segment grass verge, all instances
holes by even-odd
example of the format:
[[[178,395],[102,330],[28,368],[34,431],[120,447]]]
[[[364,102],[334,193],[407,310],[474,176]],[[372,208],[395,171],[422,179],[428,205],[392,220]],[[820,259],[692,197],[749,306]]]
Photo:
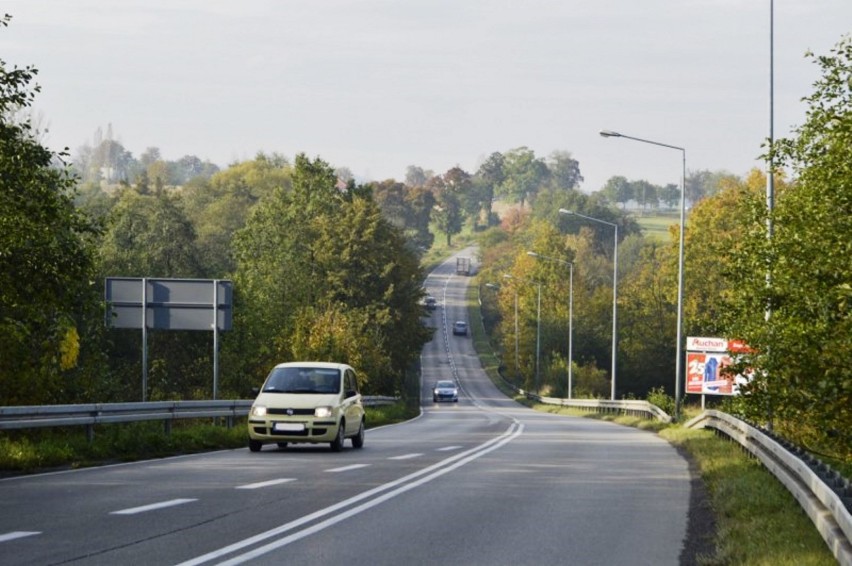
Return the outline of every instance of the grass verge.
[[[242,419],[232,429],[208,420],[184,421],[173,424],[170,434],[165,434],[162,422],[146,422],[96,426],[93,442],[88,441],[83,427],[74,427],[17,431],[0,435],[0,477],[61,469],[72,469],[112,463],[135,461],[224,449],[240,448],[247,445],[246,421]],[[418,414],[416,410],[401,403],[391,405],[365,408],[368,429],[410,419]]]

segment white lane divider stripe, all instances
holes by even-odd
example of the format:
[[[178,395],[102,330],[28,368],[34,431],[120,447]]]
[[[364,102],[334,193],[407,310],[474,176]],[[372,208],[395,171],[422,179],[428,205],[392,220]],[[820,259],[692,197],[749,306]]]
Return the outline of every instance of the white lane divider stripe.
[[[196,501],[198,499],[176,499],[153,504],[111,512],[110,514],[117,515],[131,515],[159,509],[166,508]]]
[[[268,487],[285,483],[295,481],[295,478],[282,478],[278,479],[237,486],[236,485],[235,489],[242,489],[246,490],[253,489]]]
[[[4,542],[17,539],[41,534],[41,532],[23,531],[16,531],[3,534],[0,534],[0,542]]]
[[[421,453],[409,453],[411,454],[407,454],[388,458],[388,460],[406,460],[416,458],[423,456],[423,454]]]
[[[328,469],[324,472],[331,473],[337,473],[368,467],[370,464],[356,464],[354,465],[346,466],[338,468]]]
[[[461,446],[446,446],[448,447],[444,447],[437,449],[437,451],[442,452],[452,451],[457,450],[461,448]]]

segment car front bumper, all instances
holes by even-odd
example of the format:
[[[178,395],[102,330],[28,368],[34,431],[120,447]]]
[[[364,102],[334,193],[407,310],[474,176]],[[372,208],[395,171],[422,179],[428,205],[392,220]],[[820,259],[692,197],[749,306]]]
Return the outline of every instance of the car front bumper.
[[[265,417],[250,417],[248,423],[249,437],[253,440],[268,442],[315,443],[330,442],[336,438],[338,430],[338,422],[329,419],[297,418],[282,418],[276,415]]]

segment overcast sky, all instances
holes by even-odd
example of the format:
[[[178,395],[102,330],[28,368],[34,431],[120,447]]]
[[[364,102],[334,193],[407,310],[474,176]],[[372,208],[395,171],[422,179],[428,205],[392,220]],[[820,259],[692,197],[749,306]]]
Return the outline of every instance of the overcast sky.
[[[680,182],[681,152],[626,140],[600,138],[602,128],[685,148],[688,170],[725,170],[740,176],[763,164],[757,159],[769,131],[770,0],[316,0],[4,0],[2,11],[14,16],[10,27],[0,30],[0,56],[8,66],[35,65],[42,90],[34,107],[51,129],[45,142],[55,150],[91,144],[95,130],[111,124],[114,137],[137,157],[152,145],[171,161],[190,153],[223,166],[252,157],[259,151],[278,152],[290,158],[301,152],[350,169],[360,180],[404,179],[406,166],[415,165],[441,173],[456,165],[472,173],[490,153],[525,146],[543,158],[557,150],[570,152],[579,162],[585,191],[597,190],[614,174],[660,184]],[[802,98],[810,93],[820,70],[804,53],[826,54],[852,27],[852,0],[775,0],[775,135],[782,138],[805,119]]]

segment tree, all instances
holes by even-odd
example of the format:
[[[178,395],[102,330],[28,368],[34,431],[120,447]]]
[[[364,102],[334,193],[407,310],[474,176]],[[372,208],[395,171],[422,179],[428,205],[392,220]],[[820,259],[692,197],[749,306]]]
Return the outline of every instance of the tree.
[[[681,191],[678,185],[670,183],[664,186],[659,192],[659,199],[666,204],[669,208],[673,208],[679,204]]]
[[[91,220],[75,208],[73,201],[75,181],[65,163],[66,153],[54,154],[37,141],[29,122],[16,123],[12,118],[20,109],[30,107],[39,86],[29,87],[38,71],[32,67],[7,69],[5,61],[0,62],[0,405],[62,402],[70,386],[67,380],[70,371],[78,364],[79,342],[84,316],[97,306],[98,292],[90,282],[94,280],[92,240],[98,229]],[[7,27],[11,17],[0,18],[0,27]]]
[[[601,191],[612,203],[621,203],[624,209],[627,202],[634,198],[633,187],[631,183],[623,176],[614,176],[609,179]]]
[[[204,175],[195,176],[181,190],[182,203],[196,230],[199,255],[206,277],[226,277],[235,270],[232,251],[232,239],[235,232],[245,226],[250,213],[254,206],[277,188],[285,192],[291,191],[292,167],[283,159],[260,154],[255,159],[234,164],[227,169],[214,174],[207,180]]]
[[[579,166],[579,162],[572,157],[570,152],[564,151],[553,151],[547,161],[547,166],[549,170],[551,183],[554,188],[563,190],[576,189],[583,180]]]
[[[477,196],[474,190],[474,185],[472,176],[461,168],[457,166],[448,170],[444,175],[444,190],[453,192],[458,198],[462,210],[467,217],[471,218],[475,225],[480,208],[480,204]]]
[[[776,194],[776,206],[770,216],[762,197],[750,200],[751,221],[741,249],[735,250],[731,281],[737,292],[732,299],[730,330],[755,350],[745,361],[756,369],[745,407],[755,416],[774,418],[801,434],[810,433],[811,442],[831,447],[840,459],[852,456],[852,339],[852,197],[852,70],[852,37],[845,37],[832,50],[830,55],[814,57],[823,74],[814,85],[814,93],[804,99],[808,106],[805,123],[796,129],[796,137],[778,140],[768,151],[777,167],[789,168],[796,174],[793,188]],[[773,220],[774,233],[767,239],[766,218]]]
[[[523,207],[525,202],[533,199],[547,178],[549,172],[543,160],[536,158],[534,152],[526,147],[520,147],[509,151],[504,156],[504,170],[505,178],[500,187],[499,193],[507,198],[512,202],[518,202]]]
[[[102,274],[109,276],[192,278],[201,276],[201,268],[196,247],[196,236],[192,225],[173,197],[167,195],[147,196],[125,189],[107,219],[107,229],[102,242],[100,263]]]
[[[658,203],[657,188],[656,186],[644,180],[639,180],[632,183],[632,191],[634,195],[634,199],[641,205],[644,212],[649,204],[653,207],[656,207]]]
[[[236,264],[235,285],[239,310],[235,304],[235,334],[227,354],[235,368],[235,379],[260,380],[273,364],[307,354],[351,356],[358,352],[358,362],[369,366],[359,368],[369,379],[370,387],[393,394],[405,369],[416,356],[428,336],[420,321],[421,273],[416,256],[407,246],[401,231],[385,220],[367,189],[338,190],[335,172],[321,159],[313,161],[300,154],[295,160],[290,191],[278,188],[255,207],[245,227],[234,236]],[[317,318],[328,322],[330,326],[317,325]]]
[[[414,165],[409,165],[406,170],[405,182],[408,186],[415,187],[421,187],[425,185],[430,178],[434,176],[433,172]]]
[[[474,176],[474,193],[479,203],[480,210],[484,213],[486,225],[489,226],[496,224],[496,219],[492,219],[492,205],[498,189],[505,179],[504,164],[504,156],[498,152],[493,152],[480,166]]]
[[[427,186],[432,191],[435,196],[435,201],[434,210],[432,216],[438,230],[446,235],[447,246],[451,246],[451,239],[453,235],[460,233],[463,225],[463,213],[461,201],[457,193],[447,187],[443,178],[439,177],[433,177],[429,182]]]

